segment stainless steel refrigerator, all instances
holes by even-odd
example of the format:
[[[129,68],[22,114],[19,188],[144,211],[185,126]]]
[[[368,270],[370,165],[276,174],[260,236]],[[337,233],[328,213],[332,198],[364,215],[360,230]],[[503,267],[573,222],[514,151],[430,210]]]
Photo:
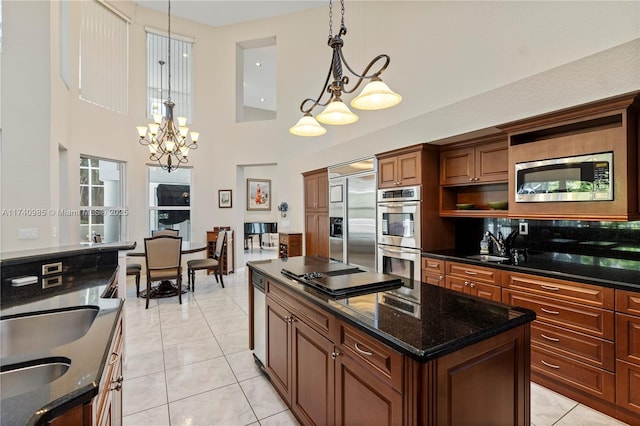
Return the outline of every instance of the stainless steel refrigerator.
[[[374,157],[362,160],[329,167],[329,193],[330,239],[329,255],[332,259],[360,267],[366,270],[376,271],[376,199],[377,177],[376,163]]]

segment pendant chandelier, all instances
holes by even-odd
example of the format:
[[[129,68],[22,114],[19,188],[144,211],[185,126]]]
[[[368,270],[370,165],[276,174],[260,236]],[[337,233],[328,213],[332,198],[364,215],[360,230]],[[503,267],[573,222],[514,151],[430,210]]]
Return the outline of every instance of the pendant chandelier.
[[[196,149],[199,136],[198,132],[189,132],[187,125],[187,117],[177,117],[178,124],[174,122],[173,111],[175,104],[171,99],[171,0],[168,4],[168,98],[163,102],[164,108],[164,115],[158,114],[153,114],[154,122],[144,126],[137,126],[139,137],[139,143],[149,148],[151,161],[157,161],[161,168],[169,173],[177,169],[180,165],[188,162],[189,150]],[[162,67],[165,61],[159,61],[161,69],[161,82],[162,80]]]
[[[352,112],[342,100],[342,94],[350,94],[356,91],[364,80],[370,80],[364,87],[361,93],[351,101],[351,107],[362,110],[376,110],[388,108],[399,104],[402,100],[401,96],[394,92],[380,79],[380,75],[387,67],[391,58],[385,54],[378,55],[369,63],[361,74],[356,73],[348,64],[342,51],[343,43],[342,36],[346,35],[347,29],[344,23],[344,0],[340,0],[341,8],[341,23],[339,32],[333,37],[332,0],[329,0],[329,33],[328,44],[333,50],[331,65],[321,93],[317,99],[306,98],[299,107],[304,116],[294,126],[289,129],[290,133],[299,136],[319,136],[326,133],[326,129],[319,124],[319,122],[330,125],[341,125],[353,123],[358,120],[358,116]],[[348,89],[349,76],[343,74],[343,67],[357,78],[355,85]],[[317,120],[310,114],[316,106],[325,107],[317,116]],[[376,72],[368,73],[376,64],[380,65],[380,61],[384,61]],[[329,83],[332,76],[334,81]]]

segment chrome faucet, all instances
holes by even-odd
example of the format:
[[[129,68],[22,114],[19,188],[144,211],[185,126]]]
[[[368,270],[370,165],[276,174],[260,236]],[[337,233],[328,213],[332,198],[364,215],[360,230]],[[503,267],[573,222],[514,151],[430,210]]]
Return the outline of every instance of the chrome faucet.
[[[506,249],[503,234],[499,231],[497,239],[490,231],[486,231],[485,236],[490,239],[494,246],[500,256],[505,256],[506,254]]]

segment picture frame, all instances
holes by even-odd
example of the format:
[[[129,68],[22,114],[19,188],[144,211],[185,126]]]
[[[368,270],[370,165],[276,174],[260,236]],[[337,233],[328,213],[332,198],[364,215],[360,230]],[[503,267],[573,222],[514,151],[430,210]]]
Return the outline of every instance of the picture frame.
[[[223,190],[218,190],[218,200],[219,208],[232,208],[232,190],[230,189],[225,189]]]
[[[246,209],[250,211],[271,211],[271,180],[267,179],[253,179],[249,178],[247,181],[247,190]]]

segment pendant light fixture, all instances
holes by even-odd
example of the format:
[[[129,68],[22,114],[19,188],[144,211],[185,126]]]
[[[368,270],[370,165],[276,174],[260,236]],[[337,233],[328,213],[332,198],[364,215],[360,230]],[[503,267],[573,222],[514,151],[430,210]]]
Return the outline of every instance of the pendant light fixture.
[[[165,115],[153,114],[154,122],[144,126],[137,126],[139,137],[139,143],[149,148],[151,161],[157,161],[161,168],[169,172],[176,170],[180,165],[188,162],[188,155],[190,150],[196,149],[199,136],[198,132],[190,132],[186,125],[187,117],[177,117],[178,124],[174,122],[173,111],[175,104],[171,99],[171,1],[168,1],[168,98],[163,102]],[[162,79],[162,67],[165,61],[159,61],[161,69],[161,81]]]
[[[344,43],[341,37],[347,34],[347,29],[344,23],[344,0],[340,0],[341,10],[341,23],[339,32],[333,37],[332,0],[329,0],[329,33],[328,44],[333,50],[332,59],[327,77],[321,93],[317,99],[306,98],[300,105],[300,110],[304,115],[294,126],[289,129],[290,133],[300,136],[318,136],[326,133],[326,129],[319,124],[338,125],[350,124],[358,121],[358,116],[352,112],[342,100],[342,94],[350,94],[356,91],[364,80],[370,80],[365,86],[360,94],[351,101],[351,106],[356,109],[367,110],[376,110],[388,108],[396,105],[402,101],[401,96],[394,92],[380,79],[380,75],[387,67],[391,58],[385,54],[378,55],[369,63],[361,74],[354,71],[349,65],[344,56],[342,49]],[[343,67],[358,79],[353,87],[348,88],[349,76],[343,74]],[[317,121],[310,113],[318,106],[326,108],[317,115]],[[384,61],[377,71],[368,74],[373,66]],[[325,94],[330,95],[325,100]],[[332,76],[334,81],[329,83]]]

